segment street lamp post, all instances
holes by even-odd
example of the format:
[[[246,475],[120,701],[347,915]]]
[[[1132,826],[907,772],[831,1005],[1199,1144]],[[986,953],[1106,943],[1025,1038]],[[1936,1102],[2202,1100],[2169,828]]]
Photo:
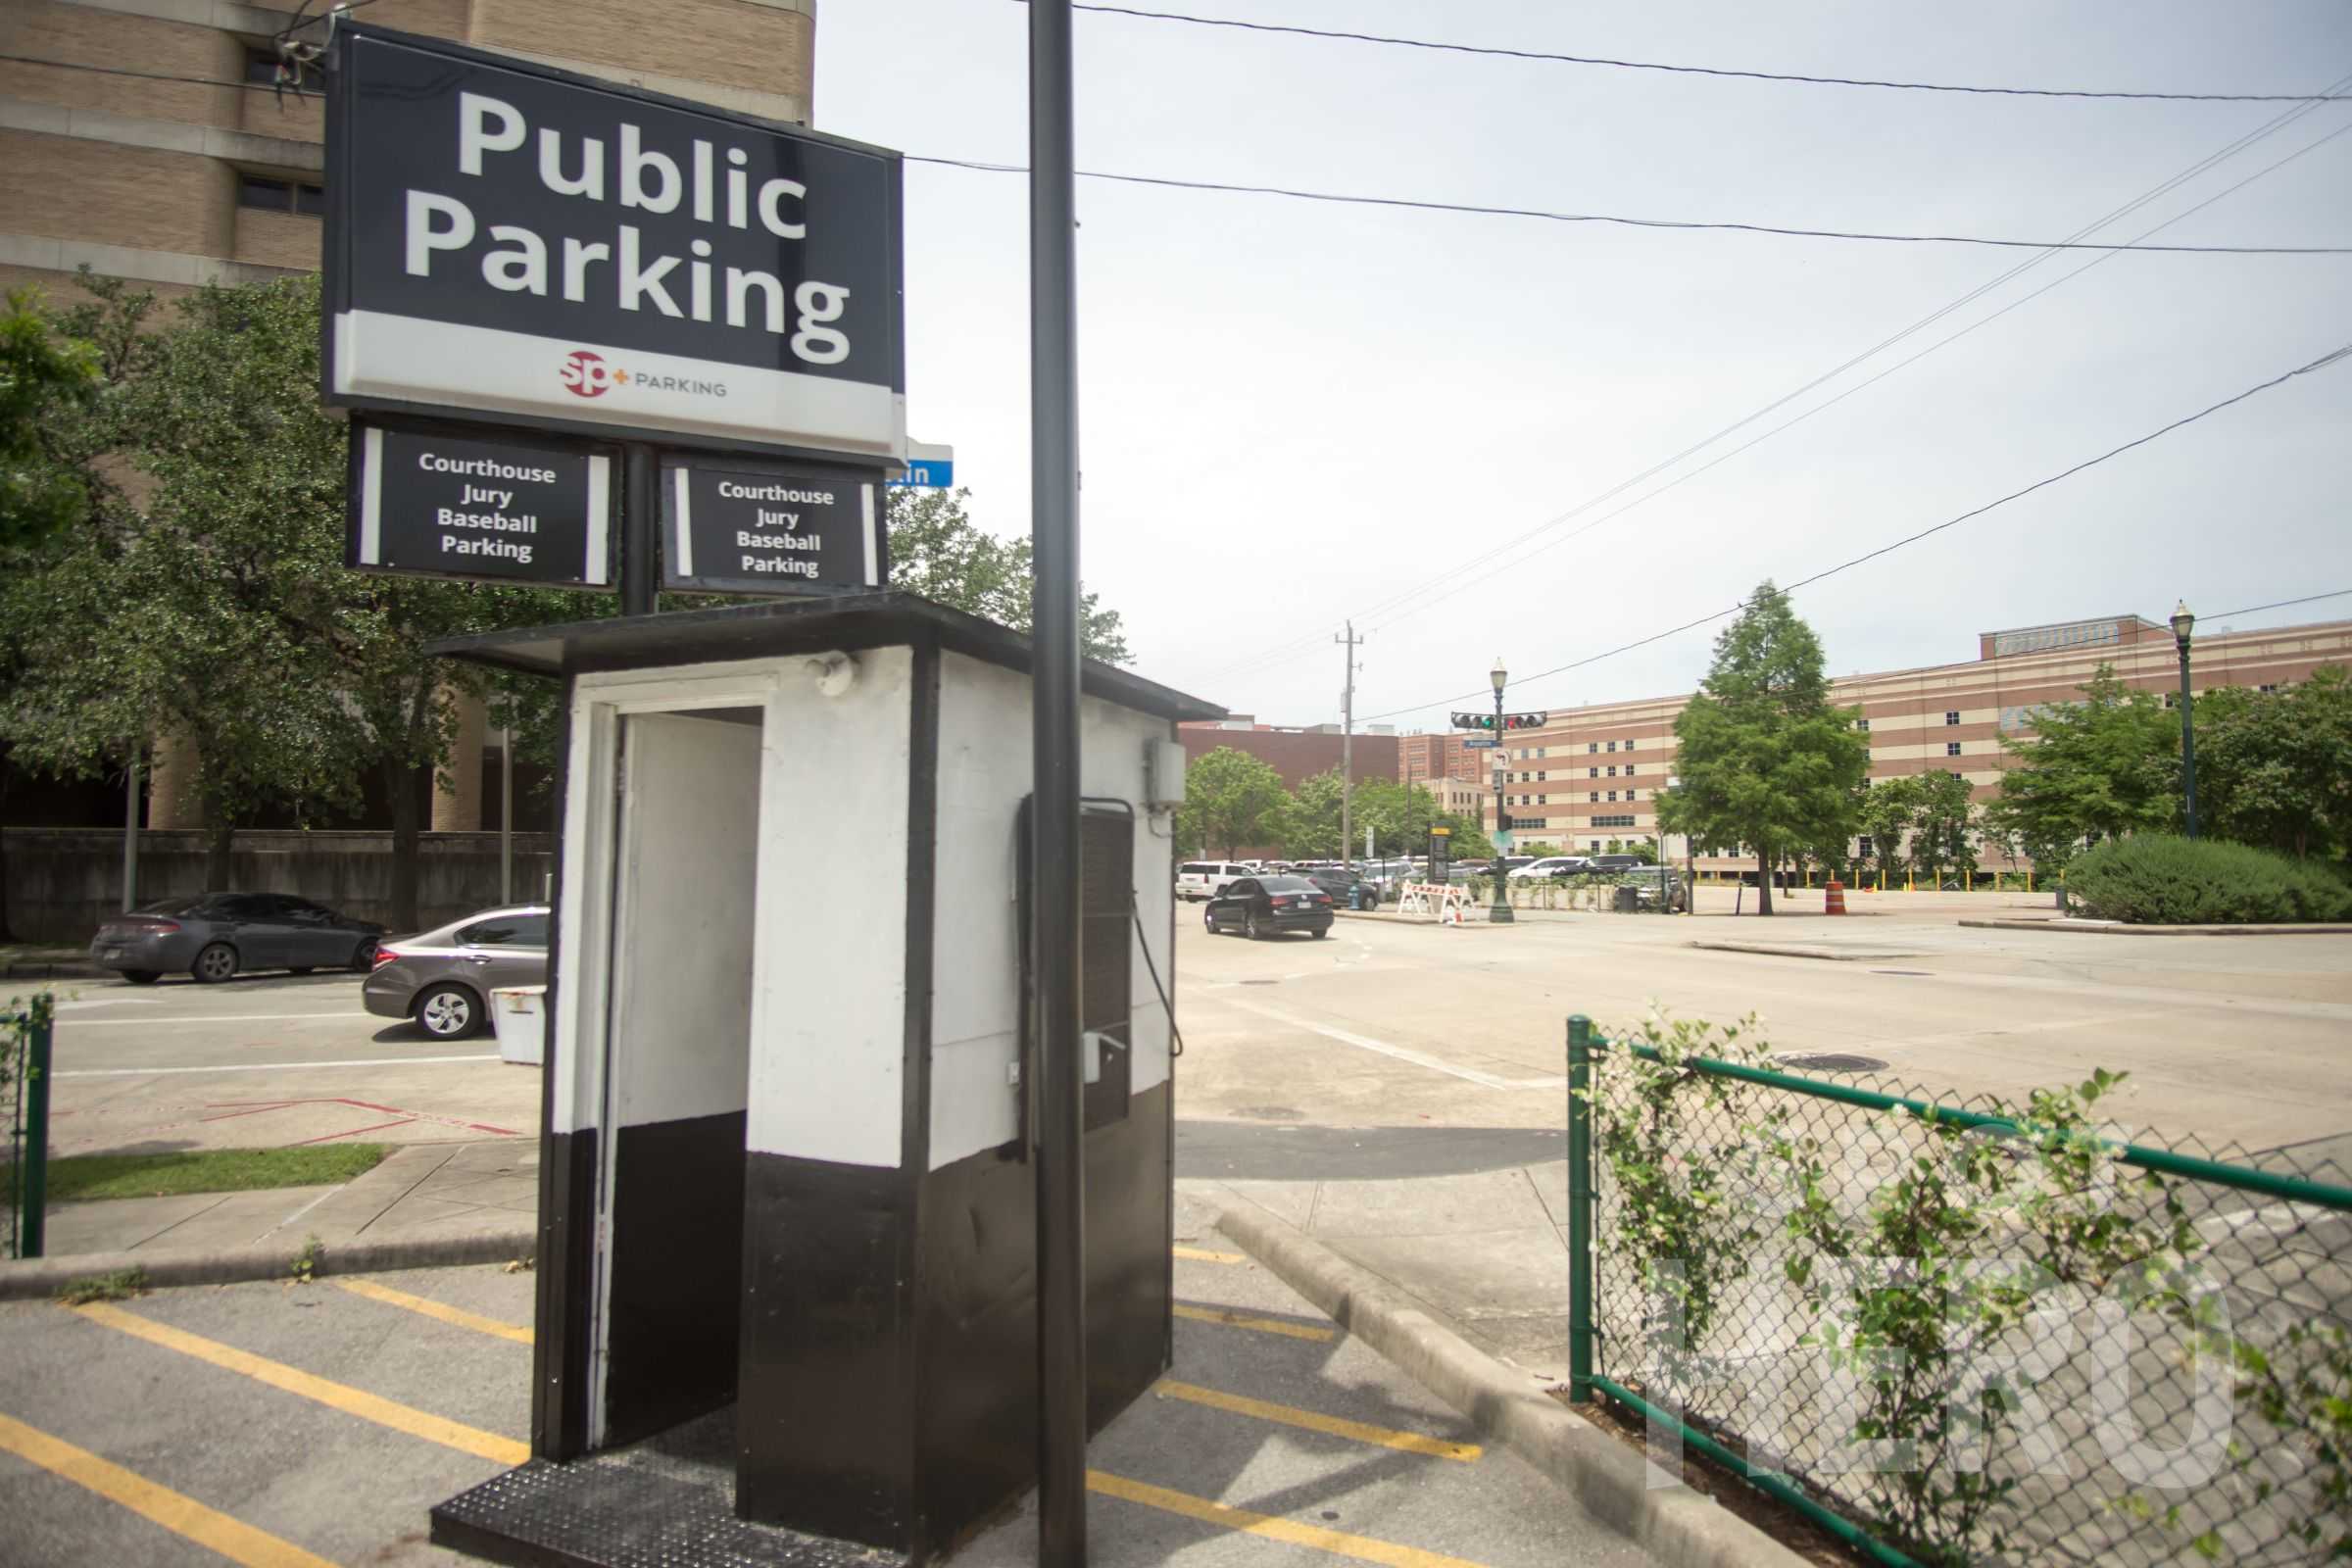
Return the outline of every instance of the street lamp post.
[[[2197,837],[2197,827],[2193,737],[2193,710],[2190,675],[2191,634],[2195,617],[2182,601],[2179,603],[2169,621],[2177,640],[2180,671],[2180,714],[2186,837],[2192,841]]]
[[[1507,777],[1507,752],[1503,701],[1507,672],[1499,655],[1491,672],[1494,701],[1494,740],[1503,765],[1494,770],[1496,816],[1490,922],[1511,923],[1516,919],[1507,899],[1507,870],[1503,856],[1511,841],[1504,789]]]

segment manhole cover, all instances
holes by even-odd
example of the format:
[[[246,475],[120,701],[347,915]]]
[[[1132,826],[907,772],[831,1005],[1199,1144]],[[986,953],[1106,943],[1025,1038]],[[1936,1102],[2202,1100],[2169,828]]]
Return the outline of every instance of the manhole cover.
[[[1778,1065],[1829,1072],[1874,1072],[1886,1070],[1890,1065],[1886,1060],[1856,1054],[1828,1053],[1786,1055],[1776,1058]]]
[[[1304,1119],[1304,1112],[1295,1107],[1271,1106],[1240,1107],[1233,1113],[1239,1117],[1279,1122],[1298,1122]]]
[[[1902,969],[1894,969],[1881,968],[1870,970],[1873,974],[1918,977],[1932,977],[1931,972]]]

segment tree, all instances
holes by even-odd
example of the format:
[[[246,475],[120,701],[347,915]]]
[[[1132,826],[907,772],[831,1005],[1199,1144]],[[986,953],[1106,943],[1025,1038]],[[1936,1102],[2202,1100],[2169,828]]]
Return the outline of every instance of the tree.
[[[1978,864],[1976,833],[1977,815],[1971,784],[1958,773],[1941,770],[1912,776],[1914,805],[1909,821],[1909,855],[1915,868],[1924,873],[1931,886],[1939,886],[1946,869],[1957,870],[1972,882]]]
[[[1906,858],[1907,844],[1919,804],[1919,785],[1915,775],[1867,780],[1857,800],[1856,829],[1868,842],[1867,852],[1857,853],[1855,859],[1864,872],[1890,870]]]
[[[48,537],[81,517],[88,504],[79,468],[57,450],[54,438],[65,416],[96,394],[102,380],[97,346],[67,334],[42,311],[37,289],[8,290],[0,317],[0,552],[12,553]]]
[[[1178,812],[1177,839],[1180,853],[1219,848],[1229,859],[1245,845],[1258,845],[1280,834],[1290,799],[1275,768],[1258,759],[1229,747],[1218,747],[1187,767],[1185,800]]]
[[[2304,858],[2343,857],[2352,847],[2352,684],[2342,666],[2325,666],[2306,681],[2267,693],[2239,687],[2213,688],[2197,696],[2194,710],[2200,828],[2217,836]]]
[[[1026,633],[1032,627],[1033,562],[1028,538],[1004,539],[982,530],[967,514],[968,490],[892,488],[887,501],[891,585]],[[1101,609],[1098,594],[1081,592],[1081,652],[1085,657],[1111,663],[1132,662],[1119,612]]]
[[[2017,760],[2002,776],[1999,796],[1987,806],[1984,818],[1993,831],[2017,843],[2044,872],[2059,871],[2087,842],[2175,827],[2181,815],[2179,721],[2151,693],[2127,689],[2103,663],[2083,688],[2082,701],[2037,707],[2029,717],[2030,740],[2001,736],[2004,752]]]
[[[1855,726],[1857,712],[1831,706],[1819,639],[1790,610],[1787,597],[1768,580],[1752,594],[1740,617],[1718,637],[1710,672],[1677,720],[1679,787],[1657,800],[1661,828],[1711,846],[1744,845],[1757,857],[1761,912],[1770,915],[1772,871],[1788,853],[1850,838],[1859,784],[1868,771],[1868,745]]]

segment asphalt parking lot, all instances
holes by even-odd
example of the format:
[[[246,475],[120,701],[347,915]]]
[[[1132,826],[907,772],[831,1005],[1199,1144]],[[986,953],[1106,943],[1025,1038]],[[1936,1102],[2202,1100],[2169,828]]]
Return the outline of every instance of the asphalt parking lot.
[[[539,1071],[502,1062],[488,1034],[457,1042],[432,1041],[412,1023],[368,1014],[360,999],[361,975],[244,975],[213,986],[174,976],[145,987],[111,979],[59,982],[52,1120],[53,1149],[61,1156],[92,1152],[162,1152],[228,1146],[283,1146],[350,1139],[394,1143],[476,1141],[537,1135]]]
[[[491,1267],[173,1291],[75,1309],[41,1302],[0,1305],[0,1565],[84,1563],[403,1568],[466,1561],[426,1544],[426,1509],[525,1457],[532,1277]],[[1103,1568],[1181,1562],[1212,1568],[1348,1560],[1409,1568],[1614,1568],[1649,1560],[1513,1455],[1484,1447],[1463,1421],[1220,1240],[1197,1238],[1176,1250],[1176,1363],[1173,1375],[1098,1438],[1090,1451],[1090,1560]],[[956,1555],[974,1568],[1010,1568],[1035,1562],[1034,1499]]]

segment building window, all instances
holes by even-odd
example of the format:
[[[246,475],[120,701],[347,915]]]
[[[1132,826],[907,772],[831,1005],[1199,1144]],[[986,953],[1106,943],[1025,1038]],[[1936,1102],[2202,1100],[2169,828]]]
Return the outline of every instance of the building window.
[[[1625,773],[1629,776],[1636,774],[1636,764],[1630,763],[1625,765]]]
[[[1598,803],[1600,799],[1600,795],[1598,791],[1590,792],[1589,799],[1590,803]]]
[[[1547,780],[1547,771],[1543,770],[1539,770],[1536,776],[1539,781]]]
[[[1614,803],[1618,800],[1617,792],[1612,790],[1607,793],[1607,798],[1610,803]]]
[[[1859,731],[1863,733],[1869,733],[1871,726],[1869,717],[1862,717],[1855,720]]]
[[[1956,710],[1945,710],[1944,721],[1947,726],[1956,726],[1961,722],[1960,713]]]
[[[1631,751],[1636,748],[1637,742],[1635,739],[1627,739],[1624,744],[1625,750]]]
[[[2258,686],[2258,692],[2264,694],[2275,694],[2278,689],[2277,683],[2266,683]]]
[[[1599,743],[1593,742],[1588,745],[1589,753],[1597,753],[1599,750]]]
[[[1626,798],[1629,802],[1640,799],[1639,790],[1629,790],[1626,794]]]
[[[1962,753],[1961,743],[1955,741],[1946,743],[1946,757],[1959,757]]]
[[[1618,748],[1618,743],[1612,740],[1606,743],[1606,750],[1610,753],[1615,753]]]
[[[1865,834],[1858,838],[1858,853],[1861,858],[1868,858],[1875,853],[1873,847],[1873,839],[1871,835]]]
[[[321,216],[324,210],[323,190],[319,185],[298,181],[246,174],[240,176],[238,196],[239,206],[308,216]]]
[[[1589,777],[1596,778],[1600,776],[1599,767],[1589,767]]]

